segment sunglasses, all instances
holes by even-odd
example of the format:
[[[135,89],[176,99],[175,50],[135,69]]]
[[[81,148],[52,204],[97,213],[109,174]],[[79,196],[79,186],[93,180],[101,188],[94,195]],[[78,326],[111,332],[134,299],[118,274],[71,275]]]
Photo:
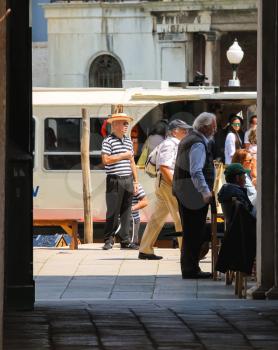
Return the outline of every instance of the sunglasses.
[[[232,126],[241,126],[241,123],[231,123]]]
[[[253,159],[252,158],[250,159],[246,159],[245,162],[247,162],[251,163]]]

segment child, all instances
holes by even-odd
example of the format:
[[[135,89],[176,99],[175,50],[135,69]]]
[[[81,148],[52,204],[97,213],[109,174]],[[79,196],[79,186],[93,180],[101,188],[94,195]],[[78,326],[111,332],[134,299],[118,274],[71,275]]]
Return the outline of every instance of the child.
[[[145,193],[143,188],[140,183],[138,186],[138,191],[136,195],[133,195],[132,204],[132,210],[130,226],[130,231],[129,229],[130,237],[130,242],[133,243],[138,244],[138,236],[140,224],[140,217],[139,210],[147,206],[148,205],[148,201]]]

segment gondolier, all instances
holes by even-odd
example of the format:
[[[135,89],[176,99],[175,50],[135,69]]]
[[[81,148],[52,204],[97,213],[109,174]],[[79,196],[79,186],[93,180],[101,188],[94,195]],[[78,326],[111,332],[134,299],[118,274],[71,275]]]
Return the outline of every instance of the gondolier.
[[[112,248],[114,243],[114,238],[119,222],[120,217],[121,230],[117,233],[121,241],[121,248],[133,249],[137,249],[137,245],[130,242],[129,237],[129,228],[133,193],[137,193],[138,189],[138,180],[136,166],[134,160],[133,145],[131,139],[126,136],[129,124],[134,119],[123,113],[119,113],[111,116],[106,122],[111,123],[112,131],[111,135],[105,138],[102,145],[102,160],[105,166],[105,170],[107,175],[106,182],[106,203],[107,207],[103,249],[108,250]]]

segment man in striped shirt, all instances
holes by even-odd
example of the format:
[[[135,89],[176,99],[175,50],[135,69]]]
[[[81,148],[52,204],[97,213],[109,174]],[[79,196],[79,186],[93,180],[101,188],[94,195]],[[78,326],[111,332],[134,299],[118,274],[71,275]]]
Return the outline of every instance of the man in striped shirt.
[[[108,250],[112,248],[114,243],[114,238],[118,225],[118,219],[120,215],[121,229],[118,234],[121,240],[121,248],[134,249],[138,248],[135,244],[131,243],[129,237],[129,229],[133,192],[135,195],[138,191],[138,179],[136,167],[134,160],[133,145],[131,139],[125,135],[127,133],[129,122],[132,121],[132,118],[123,113],[113,114],[107,121],[112,125],[112,133],[104,139],[102,146],[102,160],[105,166],[105,170],[107,175],[106,184],[106,204],[107,206],[106,221],[104,236],[104,244],[103,249]]]

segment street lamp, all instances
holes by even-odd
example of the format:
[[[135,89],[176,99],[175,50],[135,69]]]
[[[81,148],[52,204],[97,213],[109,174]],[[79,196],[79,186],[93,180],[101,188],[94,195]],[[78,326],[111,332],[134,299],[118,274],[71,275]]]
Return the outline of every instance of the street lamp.
[[[242,61],[244,54],[243,50],[241,48],[238,43],[237,39],[236,38],[232,46],[230,46],[230,47],[226,53],[228,61],[232,65],[233,75],[233,79],[229,80],[228,86],[234,87],[238,87],[240,86],[240,82],[237,76],[237,68],[241,61]]]

